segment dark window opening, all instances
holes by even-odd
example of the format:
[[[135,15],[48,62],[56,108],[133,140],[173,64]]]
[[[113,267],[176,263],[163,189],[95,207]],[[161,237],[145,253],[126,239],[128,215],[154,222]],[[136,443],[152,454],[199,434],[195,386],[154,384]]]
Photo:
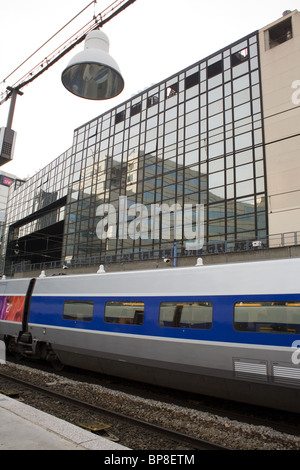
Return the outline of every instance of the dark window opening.
[[[140,113],[142,108],[142,104],[141,102],[133,105],[132,104],[131,111],[131,117],[136,115]]]
[[[19,227],[14,230],[10,228],[10,239],[7,247],[6,258],[6,265],[8,266],[12,264],[22,266],[38,263],[46,263],[52,261],[59,261],[62,257],[62,253],[64,226],[64,221],[51,224],[51,222],[55,222],[55,218],[60,216],[58,211],[52,212],[49,211],[49,214],[45,215],[39,219],[36,219],[36,230],[26,235],[19,238],[13,237],[14,232],[19,232],[19,228],[25,225]]]
[[[188,77],[186,77],[185,82],[185,88],[188,89],[193,87],[194,86],[199,84],[199,73],[197,72],[192,75]]]
[[[244,49],[231,55],[231,63],[232,67],[234,67],[248,60],[249,55],[248,54],[248,48],[246,48]]]
[[[292,31],[292,27],[291,18],[287,18],[289,19],[282,21],[278,24],[268,30],[269,38],[269,43],[268,45],[270,49],[275,47],[287,41],[293,37]]]
[[[168,87],[167,86],[166,93],[166,97],[167,99],[177,95],[179,91],[179,84],[178,82],[173,84]]]
[[[126,111],[124,110],[116,114],[115,124],[117,124],[123,122],[125,119]]]
[[[217,75],[223,72],[223,60],[216,62],[207,67],[207,79],[212,78]]]
[[[147,103],[147,107],[149,108],[157,104],[158,104],[159,100],[159,99],[158,95],[153,95],[149,97],[148,98]]]

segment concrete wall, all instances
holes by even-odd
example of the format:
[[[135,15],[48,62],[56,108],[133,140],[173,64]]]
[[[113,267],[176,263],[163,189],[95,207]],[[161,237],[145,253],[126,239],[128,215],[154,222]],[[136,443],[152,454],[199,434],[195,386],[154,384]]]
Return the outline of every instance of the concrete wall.
[[[278,259],[282,259],[300,257],[300,246],[293,246],[289,247],[285,247],[268,249],[259,249],[251,251],[234,253],[218,254],[203,255],[202,258],[204,266],[205,265],[231,263]],[[170,260],[170,263],[166,264],[163,260],[148,260],[150,261],[131,262],[117,264],[119,263],[105,265],[105,272],[111,272],[137,270],[152,269],[168,269],[173,266],[173,260]],[[46,276],[61,275],[96,273],[99,267],[97,265],[88,267],[61,269],[46,270]],[[197,264],[197,257],[185,257],[181,258],[178,258],[178,267],[193,266]],[[31,272],[17,273],[13,276],[16,278],[20,278],[37,277],[42,273],[39,271],[29,271]]]
[[[295,11],[260,30],[260,49],[264,116],[266,148],[267,187],[269,212],[269,233],[272,234],[300,230],[300,114],[300,107],[291,100],[297,91],[291,87],[296,80],[300,80],[300,14],[296,9]],[[274,26],[288,18],[292,20],[293,38],[271,49],[268,44],[268,32]],[[296,95],[300,98],[300,92]]]

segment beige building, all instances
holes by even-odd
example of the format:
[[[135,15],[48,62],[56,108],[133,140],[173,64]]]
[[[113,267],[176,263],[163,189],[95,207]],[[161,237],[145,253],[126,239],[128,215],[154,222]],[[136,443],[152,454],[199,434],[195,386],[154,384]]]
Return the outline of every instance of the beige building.
[[[259,35],[261,70],[261,75],[264,121],[266,165],[266,173],[268,204],[269,230],[270,236],[281,233],[294,232],[300,231],[300,121],[299,117],[300,101],[300,13],[296,10],[292,12],[285,12],[283,17],[260,30]]]

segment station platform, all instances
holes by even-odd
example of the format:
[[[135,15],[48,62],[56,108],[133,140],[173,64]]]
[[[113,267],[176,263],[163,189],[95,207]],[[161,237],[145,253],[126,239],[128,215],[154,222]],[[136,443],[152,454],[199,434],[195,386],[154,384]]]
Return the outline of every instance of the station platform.
[[[90,450],[119,451],[130,450],[125,447],[102,437],[96,435],[86,430],[36,409],[10,397],[0,394],[0,450]]]

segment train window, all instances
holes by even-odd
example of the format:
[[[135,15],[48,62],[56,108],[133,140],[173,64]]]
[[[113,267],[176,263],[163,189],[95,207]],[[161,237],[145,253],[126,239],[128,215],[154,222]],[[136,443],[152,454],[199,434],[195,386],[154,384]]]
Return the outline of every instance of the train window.
[[[105,314],[104,318],[105,322],[109,323],[113,323],[131,325],[142,325],[144,318],[144,303],[137,301],[108,301],[105,306]]]
[[[262,301],[252,301],[250,302],[237,302],[234,307],[234,329],[238,331],[270,333],[300,334],[300,301],[273,301],[268,302]]]
[[[64,306],[63,314],[63,318],[67,320],[80,321],[85,321],[87,322],[92,321],[93,318],[94,302],[90,301],[79,301],[65,301]]]
[[[159,325],[163,327],[188,328],[191,329],[203,329],[207,330],[212,328],[212,321],[213,307],[210,302],[194,302],[164,302],[160,304]]]

